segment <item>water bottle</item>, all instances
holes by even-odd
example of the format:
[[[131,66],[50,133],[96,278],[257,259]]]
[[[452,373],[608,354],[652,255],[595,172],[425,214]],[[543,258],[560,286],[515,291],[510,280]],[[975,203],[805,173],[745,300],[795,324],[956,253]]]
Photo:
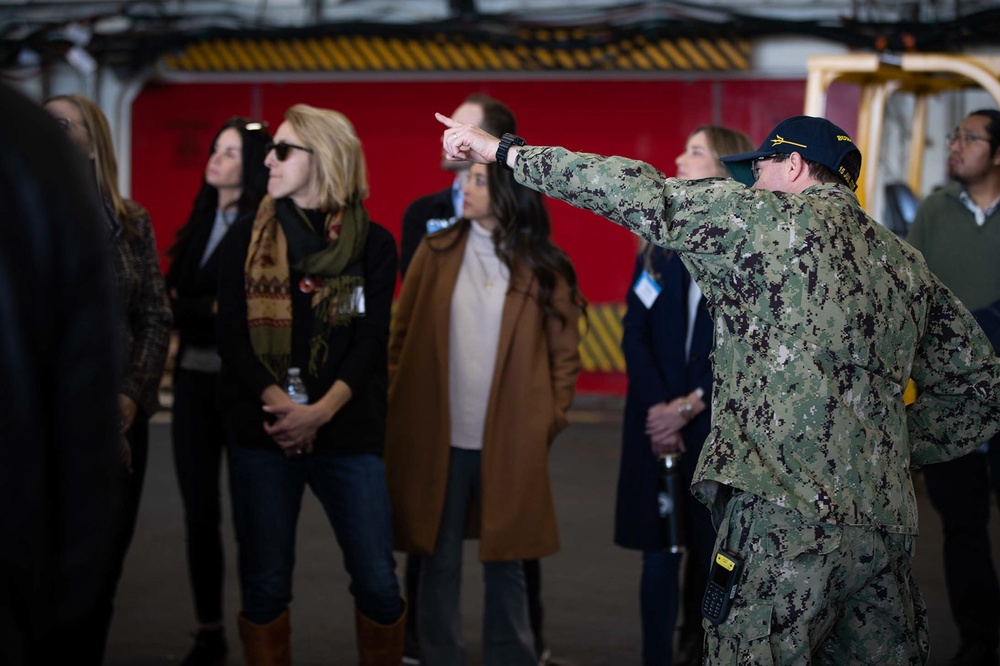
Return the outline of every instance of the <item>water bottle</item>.
[[[305,405],[309,403],[309,397],[303,381],[300,375],[300,369],[297,367],[290,367],[288,373],[285,390],[290,397],[293,403]]]
[[[666,454],[659,460],[660,484],[658,495],[658,508],[661,524],[661,530],[665,553],[679,553],[685,551],[685,539],[683,517],[680,508],[680,499],[681,485],[678,468],[681,454]]]

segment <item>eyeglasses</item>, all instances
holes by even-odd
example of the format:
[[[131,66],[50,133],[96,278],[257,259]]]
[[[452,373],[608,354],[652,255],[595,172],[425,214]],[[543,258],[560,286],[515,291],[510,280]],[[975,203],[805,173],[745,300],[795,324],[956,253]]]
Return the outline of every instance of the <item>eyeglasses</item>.
[[[288,158],[290,149],[294,149],[301,150],[305,152],[312,153],[313,149],[302,146],[283,141],[276,143],[269,143],[267,146],[267,154],[272,150],[274,151],[277,159],[282,162]]]
[[[754,182],[758,181],[760,174],[760,163],[766,161],[772,160],[776,162],[781,162],[786,160],[788,156],[787,152],[774,154],[755,158],[751,163],[751,172]]]
[[[989,138],[976,135],[965,132],[961,132],[958,130],[954,130],[947,135],[946,139],[949,146],[957,142],[964,146],[968,146],[975,141],[981,141],[990,142]]]

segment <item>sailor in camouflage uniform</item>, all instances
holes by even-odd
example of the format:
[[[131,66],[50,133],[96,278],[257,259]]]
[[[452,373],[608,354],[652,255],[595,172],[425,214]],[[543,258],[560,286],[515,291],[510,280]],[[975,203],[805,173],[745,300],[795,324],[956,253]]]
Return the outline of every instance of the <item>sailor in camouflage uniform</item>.
[[[607,218],[651,242],[678,251],[713,309],[715,321],[713,424],[693,481],[693,492],[718,515],[717,545],[743,557],[744,565],[730,612],[719,626],[706,621],[706,659],[712,664],[922,664],[928,652],[925,608],[910,571],[918,513],[909,471],[916,467],[951,459],[971,451],[1000,428],[1000,362],[971,314],[929,271],[921,255],[865,214],[854,194],[862,157],[846,132],[826,120],[800,116],[779,123],[756,152],[725,158],[737,180],[678,181],[639,161],[572,152],[558,147],[524,147],[516,136],[500,140],[440,115],[445,152],[452,158],[505,164],[520,183]],[[921,391],[915,403],[905,407],[902,394],[911,376]]]

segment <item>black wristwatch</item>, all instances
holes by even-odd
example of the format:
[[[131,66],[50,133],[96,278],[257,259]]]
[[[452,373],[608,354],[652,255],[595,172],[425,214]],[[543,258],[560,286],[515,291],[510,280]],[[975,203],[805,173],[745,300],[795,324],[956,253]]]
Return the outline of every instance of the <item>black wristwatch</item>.
[[[526,141],[520,137],[506,132],[501,139],[496,152],[496,161],[501,167],[513,171],[513,169],[507,165],[507,160],[508,152],[511,146],[522,146],[526,145]]]

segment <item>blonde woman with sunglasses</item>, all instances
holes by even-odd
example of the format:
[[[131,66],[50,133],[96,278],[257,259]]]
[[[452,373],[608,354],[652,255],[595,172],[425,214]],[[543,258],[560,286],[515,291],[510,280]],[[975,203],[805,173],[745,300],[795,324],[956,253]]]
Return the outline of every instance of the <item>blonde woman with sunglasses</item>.
[[[253,220],[234,228],[223,249],[219,295],[219,347],[223,361],[220,396],[226,424],[242,595],[239,630],[248,664],[290,664],[290,614],[296,528],[304,489],[309,485],[325,510],[343,553],[354,603],[360,664],[370,665],[402,663],[405,610],[395,575],[388,494],[382,457],[386,407],[386,350],[397,265],[396,243],[388,231],[371,221],[362,203],[369,193],[362,146],[350,121],[338,112],[299,104],[289,108],[267,152],[268,192]],[[283,389],[292,368],[299,368],[309,397],[308,404],[295,403]]]

